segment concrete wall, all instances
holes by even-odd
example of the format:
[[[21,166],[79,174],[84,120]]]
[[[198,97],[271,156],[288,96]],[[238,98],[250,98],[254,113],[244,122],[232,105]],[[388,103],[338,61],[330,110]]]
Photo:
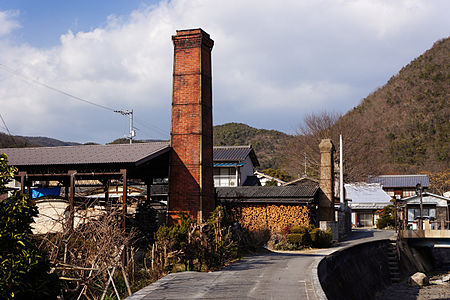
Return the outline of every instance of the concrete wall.
[[[364,299],[366,300],[375,299],[377,293],[391,285],[390,272],[388,265],[388,247],[392,247],[390,240],[379,240],[360,244],[334,252],[322,259],[317,268],[319,280],[326,297],[331,300],[336,299]],[[399,244],[400,256],[399,267],[401,280],[405,279],[416,272],[428,272],[443,265],[450,265],[450,249],[436,249],[425,247],[415,248],[408,245],[406,241]]]
[[[337,251],[323,259],[319,264],[318,269],[319,281],[328,299],[367,299],[374,299],[376,292],[382,290],[391,284],[387,253],[385,250],[389,240],[382,240],[356,245],[352,247]]]

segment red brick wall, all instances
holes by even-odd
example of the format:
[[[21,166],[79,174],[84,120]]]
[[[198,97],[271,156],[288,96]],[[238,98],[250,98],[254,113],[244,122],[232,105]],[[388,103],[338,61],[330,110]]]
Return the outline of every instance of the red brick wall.
[[[179,212],[189,213],[195,219],[199,221],[207,219],[214,206],[212,140],[212,94],[211,71],[211,52],[213,43],[208,34],[199,29],[177,31],[176,35],[172,37],[174,44],[174,62],[171,130],[171,144],[172,150],[170,162],[169,189],[169,216],[170,220],[176,220]]]

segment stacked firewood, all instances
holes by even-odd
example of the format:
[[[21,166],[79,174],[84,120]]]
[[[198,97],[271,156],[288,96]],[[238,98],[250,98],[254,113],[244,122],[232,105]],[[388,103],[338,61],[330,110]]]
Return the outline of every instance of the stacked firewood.
[[[248,204],[232,208],[232,215],[234,219],[240,223],[242,227],[250,231],[268,230],[271,232],[281,232],[284,228],[299,225],[310,225],[310,211],[308,207],[303,205],[284,205],[252,204]]]

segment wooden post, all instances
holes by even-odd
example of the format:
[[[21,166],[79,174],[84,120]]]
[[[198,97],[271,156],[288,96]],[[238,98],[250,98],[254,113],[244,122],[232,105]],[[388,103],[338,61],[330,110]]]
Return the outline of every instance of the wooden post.
[[[150,201],[151,199],[151,186],[153,182],[153,178],[151,177],[147,179],[147,199],[145,200]]]
[[[19,172],[19,175],[21,179],[21,191],[20,189],[22,196],[25,192],[25,182],[26,172]]]
[[[106,179],[106,181],[104,185],[105,185],[105,196],[106,208],[110,207],[109,206],[109,183],[110,183],[109,179]]]
[[[70,188],[69,191],[70,192],[69,197],[69,230],[72,231],[74,227],[74,205],[75,185],[75,174],[77,173],[75,170],[71,170],[67,172],[70,178],[69,181]]]
[[[123,216],[122,222],[124,233],[126,229],[126,219],[127,201],[127,170],[125,169],[121,169],[120,171],[122,174],[123,184],[122,209],[122,218]]]

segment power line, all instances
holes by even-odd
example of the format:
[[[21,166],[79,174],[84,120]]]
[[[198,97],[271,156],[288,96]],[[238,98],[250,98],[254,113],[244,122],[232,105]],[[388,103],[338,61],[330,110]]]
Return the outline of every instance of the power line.
[[[116,112],[116,109],[90,101],[74,95],[62,90],[49,85],[36,79],[31,78],[26,76],[15,70],[5,65],[0,63],[0,68],[20,78],[26,82],[38,85],[47,88],[56,92],[64,95],[76,100],[104,109],[109,111]],[[156,131],[160,134],[164,135],[168,135],[167,130],[162,129],[155,125],[149,125],[135,119],[135,122],[141,125],[151,131]]]
[[[8,127],[1,114],[0,112],[0,118],[3,124],[5,129],[7,130],[8,134],[12,141],[15,146],[17,146],[16,140],[15,139],[11,134]]]
[[[110,111],[114,111],[114,109],[85,99],[79,97],[57,88],[51,86],[38,80],[28,77],[0,63],[0,68],[14,75],[19,77],[28,82],[29,82],[45,87],[49,89],[67,96],[74,99],[102,108]]]

